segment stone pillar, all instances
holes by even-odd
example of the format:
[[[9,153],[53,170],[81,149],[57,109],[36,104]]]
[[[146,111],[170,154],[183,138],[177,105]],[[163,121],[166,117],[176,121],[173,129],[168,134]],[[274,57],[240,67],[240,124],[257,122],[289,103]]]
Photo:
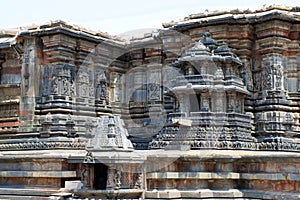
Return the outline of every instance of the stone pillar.
[[[250,60],[251,62],[251,57],[247,55],[244,55],[239,57],[242,62],[243,62],[244,66],[243,65],[242,75],[246,86],[249,91],[252,91],[253,89],[253,82],[252,75],[251,64]]]
[[[91,165],[87,163],[84,163],[82,169],[83,167],[82,172],[81,180],[83,183],[83,189],[90,189],[92,188],[91,181]]]
[[[0,54],[0,85],[2,82],[2,65],[5,61],[5,54]]]
[[[210,97],[209,93],[201,93],[201,97],[199,98],[201,98],[200,103],[201,101],[200,110],[200,111],[205,112],[211,111],[210,104],[210,100],[209,96]]]
[[[180,94],[179,93],[178,98],[180,104],[180,108],[182,113],[186,113],[188,117],[189,113],[189,100],[188,95]]]
[[[51,131],[51,126],[53,125],[51,113],[48,113],[45,118],[43,122],[42,123],[42,131],[40,133],[40,137],[45,138],[46,138],[50,137]]]
[[[144,177],[142,172],[141,172],[137,174],[137,177],[134,185],[134,189],[143,189],[144,188],[143,185]]]
[[[148,71],[147,78],[148,96],[148,101],[162,101],[162,97],[161,93],[162,93],[161,89],[162,83],[161,71],[162,65],[160,64],[156,64],[148,66],[148,68],[152,69]]]
[[[245,105],[244,107],[245,102],[245,98],[244,95],[241,95],[241,113],[245,113],[245,108],[244,110]]]
[[[109,167],[108,169],[107,186],[107,190],[116,190],[120,189],[121,185],[122,172],[121,171],[114,168]]]
[[[216,91],[218,92],[214,92],[214,106],[213,110],[216,112],[224,112],[225,110],[224,108],[226,104],[225,92],[223,91],[224,92],[220,91]]]
[[[241,106],[241,102],[242,100],[240,95],[237,95],[236,98],[236,106],[235,110],[237,113],[241,113],[242,109]]]
[[[118,72],[113,72],[112,74],[111,72],[111,77],[113,77],[109,80],[111,81],[110,84],[111,90],[112,90],[110,98],[112,102],[120,102],[121,100],[121,74],[117,73]]]
[[[227,108],[227,112],[235,112],[235,97],[236,93],[234,92],[228,92],[227,95],[228,99]]]

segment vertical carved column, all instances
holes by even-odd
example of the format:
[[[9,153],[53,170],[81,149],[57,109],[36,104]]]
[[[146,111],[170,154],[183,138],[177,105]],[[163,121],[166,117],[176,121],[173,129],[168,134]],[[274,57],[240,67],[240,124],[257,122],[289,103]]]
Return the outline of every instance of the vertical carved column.
[[[2,82],[2,65],[5,61],[5,54],[0,54],[0,85]]]
[[[32,131],[33,125],[35,108],[36,102],[36,98],[39,94],[40,86],[40,69],[38,53],[42,49],[39,45],[39,40],[36,38],[26,38],[24,41],[24,54],[21,73],[22,80],[21,85],[21,91],[20,112],[20,129],[19,127],[20,132],[28,132]]]
[[[210,111],[210,106],[209,97],[209,93],[201,93],[201,101],[200,101],[201,103],[200,110],[205,112]]]
[[[217,112],[224,112],[224,105],[226,105],[225,93],[221,91],[217,91],[219,92],[215,92],[214,95],[214,111]]]
[[[76,81],[77,85],[76,89],[77,89],[76,93],[78,97],[82,97],[82,98],[86,97],[90,97],[90,87],[89,80],[90,78],[87,69],[83,67],[81,67],[77,74],[77,79]]]
[[[241,99],[240,95],[237,95],[236,98],[236,109],[235,109],[237,113],[241,113]]]
[[[188,116],[189,114],[189,99],[188,97],[183,95],[184,94],[180,94],[179,93],[178,98],[180,104],[181,112],[186,113]]]
[[[137,176],[136,181],[134,187],[134,189],[143,189],[143,177],[144,179],[143,174],[142,172],[140,173],[138,173]]]
[[[40,137],[45,138],[50,137],[51,131],[51,129],[52,123],[53,125],[51,113],[48,113],[45,118],[43,122],[42,123],[42,131],[40,133]]]
[[[92,181],[91,174],[92,174],[91,170],[93,170],[92,166],[90,165],[95,163],[95,160],[91,152],[87,152],[86,156],[85,157],[82,165],[81,176],[81,180],[83,183],[83,188],[86,189],[91,189],[92,187]]]
[[[235,93],[231,92],[228,92],[228,99],[227,108],[227,112],[235,112]]]
[[[110,86],[112,90],[110,100],[116,102],[120,102],[121,100],[121,75],[119,73],[115,72],[114,71],[111,75],[112,78],[111,79]]]
[[[121,170],[118,170],[114,168],[109,167],[108,171],[107,184],[107,189],[110,190],[116,190],[120,189],[121,185],[121,182],[122,174]]]
[[[253,82],[251,66],[250,61],[250,56],[249,56],[243,55],[245,56],[240,56],[240,59],[243,63],[244,64],[242,74],[243,72],[243,79],[244,77],[245,84],[248,90],[252,91],[253,89]]]
[[[110,167],[109,167],[107,171],[108,175],[107,173],[107,190],[112,190],[114,187],[114,183],[115,169],[114,169]]]
[[[67,129],[67,137],[77,137],[78,135],[77,136],[76,132],[74,128],[75,126],[75,122],[71,115],[69,113],[68,119],[67,117],[66,125],[65,125]]]
[[[83,189],[91,189],[92,185],[91,187],[91,176],[90,178],[91,172],[90,173],[91,169],[91,165],[87,163],[84,163],[82,167],[82,173],[81,180],[83,183]]]
[[[117,146],[116,143],[116,137],[115,126],[115,122],[113,117],[109,117],[108,127],[108,131],[107,135],[108,139],[108,143],[107,146],[113,148]]]
[[[100,103],[101,105],[105,106],[109,104],[108,93],[107,83],[108,81],[106,74],[104,70],[102,70],[96,73],[96,81],[95,85],[96,89],[96,101]]]
[[[152,69],[148,71],[148,76],[149,78],[147,79],[148,89],[148,95],[149,99],[147,100],[154,101],[161,101],[161,67],[159,64],[158,66],[154,65],[155,66],[148,66],[152,68]]]

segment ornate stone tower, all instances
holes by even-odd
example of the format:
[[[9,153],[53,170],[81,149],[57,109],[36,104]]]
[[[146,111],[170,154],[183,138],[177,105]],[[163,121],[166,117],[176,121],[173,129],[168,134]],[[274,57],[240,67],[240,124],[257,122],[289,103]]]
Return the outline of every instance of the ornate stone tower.
[[[257,39],[254,47],[255,51],[254,62],[254,97],[256,100],[254,104],[255,106],[256,135],[259,140],[265,142],[269,142],[276,144],[274,148],[279,149],[284,148],[283,146],[299,143],[299,141],[294,138],[298,135],[295,117],[298,116],[294,114],[292,106],[292,99],[289,94],[293,96],[297,84],[293,76],[292,70],[296,68],[291,64],[290,56],[295,53],[289,49],[291,42],[288,34],[289,26],[291,25],[275,20],[268,22],[264,22],[264,25],[256,26],[257,32]]]
[[[166,146],[180,143],[189,146],[193,149],[203,148],[236,149],[255,149],[254,139],[251,135],[251,131],[250,116],[244,112],[244,100],[246,96],[250,94],[245,85],[241,76],[242,63],[232,51],[225,44],[217,46],[215,42],[205,34],[202,40],[195,43],[193,47],[184,52],[175,64],[182,71],[182,75],[175,79],[171,92],[178,103],[176,103],[178,112],[169,114],[169,122],[178,122],[180,125],[180,119],[191,121],[191,126],[187,127],[170,124],[164,127],[150,145],[151,148],[165,148]]]

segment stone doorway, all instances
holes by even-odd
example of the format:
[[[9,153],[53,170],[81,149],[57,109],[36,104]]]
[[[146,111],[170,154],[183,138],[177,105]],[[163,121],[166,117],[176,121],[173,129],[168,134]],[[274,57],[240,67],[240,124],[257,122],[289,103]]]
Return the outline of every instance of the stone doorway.
[[[200,110],[199,106],[200,104],[200,94],[191,94],[190,96],[189,94],[190,106],[190,112],[199,112]]]
[[[105,164],[99,163],[98,163],[94,165],[94,189],[99,190],[105,190],[107,186],[107,178],[108,168]]]

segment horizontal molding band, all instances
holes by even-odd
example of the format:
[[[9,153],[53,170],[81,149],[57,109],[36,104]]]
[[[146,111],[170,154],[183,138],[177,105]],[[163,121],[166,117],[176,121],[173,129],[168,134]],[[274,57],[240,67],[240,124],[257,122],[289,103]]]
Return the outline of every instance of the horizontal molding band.
[[[285,193],[273,191],[255,190],[241,190],[237,189],[221,190],[202,189],[194,190],[185,190],[169,189],[164,190],[151,190],[145,192],[145,197],[151,199],[178,199],[182,198],[193,199],[217,199],[222,200],[226,198],[231,199],[238,199],[242,200],[250,198],[259,199],[278,199],[279,196],[283,199],[299,199],[299,193]]]
[[[235,179],[256,180],[279,180],[277,181],[285,180],[296,181],[300,181],[300,174],[284,173],[246,173],[224,172],[215,173],[205,172],[150,172],[152,173],[147,173],[147,179],[198,179],[202,180],[213,179]]]
[[[0,171],[0,177],[24,177],[31,178],[29,177],[40,178],[64,178],[77,177],[76,175],[76,171]]]

